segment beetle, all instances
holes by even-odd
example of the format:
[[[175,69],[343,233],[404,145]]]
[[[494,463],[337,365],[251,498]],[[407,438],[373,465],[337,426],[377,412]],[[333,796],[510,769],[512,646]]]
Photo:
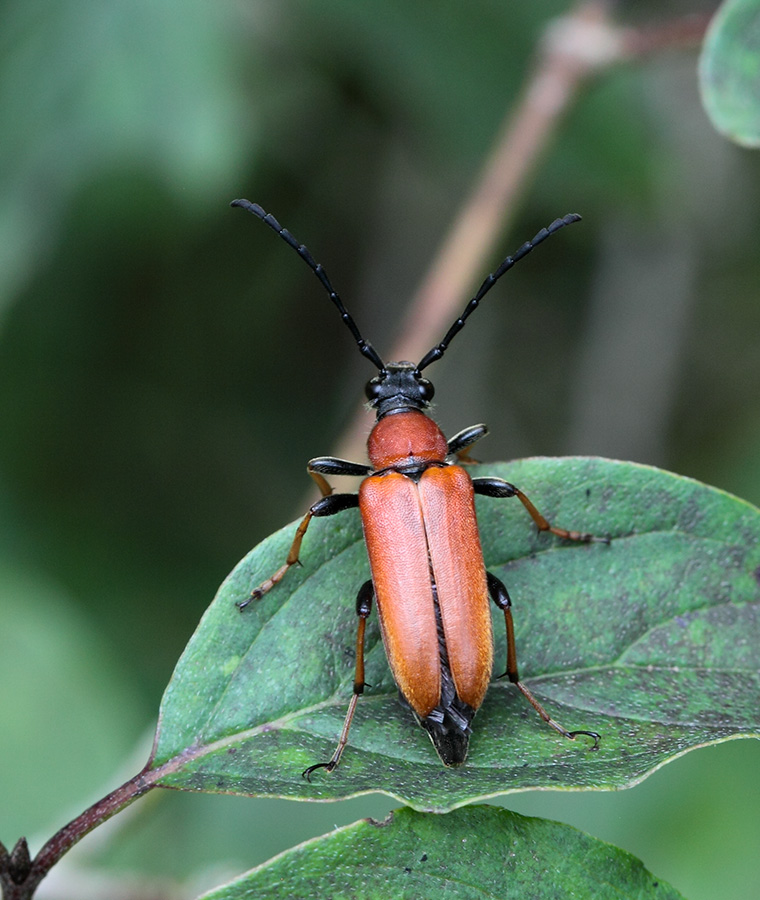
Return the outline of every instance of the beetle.
[[[329,761],[309,766],[303,774],[307,781],[316,769],[335,770],[341,759],[359,698],[364,690],[364,645],[366,620],[376,602],[387,658],[401,697],[428,734],[444,766],[460,766],[466,759],[473,717],[482,703],[492,675],[493,644],[489,597],[504,614],[507,639],[507,676],[547,724],[567,739],[588,735],[596,751],[601,737],[594,731],[569,731],[552,718],[519,678],[511,603],[505,584],[485,568],[475,511],[474,495],[496,498],[517,497],[538,528],[570,541],[609,543],[609,538],[552,526],[518,487],[498,477],[470,477],[465,468],[471,446],[488,433],[485,424],[468,427],[448,440],[427,413],[435,390],[421,372],[443,356],[452,340],[497,280],[545,239],[581,217],[570,213],[541,230],[489,275],[444,336],[416,365],[406,361],[386,364],[360,332],[320,264],[271,214],[242,198],[231,202],[262,220],[296,251],[318,278],[356,342],[359,350],[378,370],[365,387],[366,396],[377,417],[368,440],[369,465],[327,456],[311,459],[306,468],[323,495],[309,509],[298,526],[285,563],[237,605],[241,611],[275,587],[299,560],[302,541],[312,519],[359,508],[372,577],[360,587],[355,605],[358,619],[353,692],[337,746]],[[334,493],[325,476],[362,476],[358,493]]]

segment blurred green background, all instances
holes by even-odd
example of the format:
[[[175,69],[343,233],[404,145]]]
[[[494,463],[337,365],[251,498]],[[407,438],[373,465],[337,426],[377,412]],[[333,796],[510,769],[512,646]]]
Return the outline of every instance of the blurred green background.
[[[225,575],[254,543],[299,513],[308,489],[305,461],[332,450],[371,373],[311,273],[266,227],[226,204],[238,195],[255,199],[306,242],[381,355],[389,349],[399,317],[481,167],[501,120],[526,79],[535,44],[548,20],[570,7],[563,2],[348,0],[108,0],[5,0],[0,38],[0,838],[7,846],[26,833],[34,845],[143,764],[164,685],[194,626]],[[600,75],[569,112],[489,267],[558,215],[579,211],[585,220],[511,273],[434,371],[438,420],[448,434],[482,420],[492,428],[482,458],[588,453],[654,463],[760,502],[760,156],[729,144],[711,129],[698,102],[695,51],[672,50]],[[738,741],[690,754],[623,794],[530,794],[505,799],[511,809],[565,820],[631,851],[691,899],[754,897],[760,870],[760,744]],[[327,806],[155,792],[82,843],[49,882],[50,896],[63,897],[72,882],[83,899],[95,871],[166,878],[190,895],[336,824],[383,813],[394,805],[379,795]],[[620,2],[614,10],[619,22],[636,25],[713,7],[701,2]]]

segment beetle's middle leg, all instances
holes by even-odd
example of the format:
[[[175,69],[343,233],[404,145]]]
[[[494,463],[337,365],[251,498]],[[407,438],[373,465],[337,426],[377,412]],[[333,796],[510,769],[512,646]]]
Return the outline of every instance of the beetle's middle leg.
[[[312,773],[319,768],[324,768],[331,773],[339,764],[342,754],[348,742],[349,731],[359,698],[364,690],[365,684],[364,653],[366,620],[371,611],[374,594],[373,582],[369,580],[363,584],[358,593],[356,603],[356,610],[358,618],[356,645],[356,661],[353,692],[336,749],[328,762],[311,765],[301,774],[308,782]]]
[[[297,528],[294,538],[284,564],[256,588],[251,593],[248,597],[236,604],[241,611],[252,602],[259,599],[281,581],[290,568],[299,563],[299,557],[302,541],[313,517],[323,517],[333,515],[346,509],[358,507],[358,494],[333,494],[333,489],[322,474],[343,475],[357,475],[366,476],[372,470],[369,466],[331,457],[322,457],[311,460],[306,469],[319,488],[322,495],[321,499],[311,506]]]
[[[491,573],[486,572],[489,593],[496,606],[504,612],[507,641],[507,668],[505,674],[523,695],[547,724],[564,737],[572,739],[579,735],[586,735],[592,738],[593,742],[592,750],[598,749],[600,738],[599,733],[583,730],[568,731],[559,723],[551,717],[530,691],[519,679],[513,621],[511,610],[511,601],[504,583]]]
[[[526,495],[516,486],[500,478],[481,477],[473,479],[473,488],[476,494],[484,496],[499,498],[517,497],[523,505],[535,523],[539,531],[547,531],[564,539],[587,543],[592,542],[610,543],[610,538],[606,536],[598,536],[588,533],[565,529],[553,526],[538,510]]]

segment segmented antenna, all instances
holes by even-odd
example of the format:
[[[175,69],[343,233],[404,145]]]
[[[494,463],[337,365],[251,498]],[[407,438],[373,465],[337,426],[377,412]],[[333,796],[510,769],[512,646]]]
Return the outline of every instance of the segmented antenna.
[[[548,237],[563,227],[581,220],[581,216],[577,214],[568,214],[562,218],[558,218],[547,227],[540,230],[532,240],[525,243],[511,256],[507,257],[501,264],[496,271],[487,277],[473,298],[469,301],[462,314],[452,325],[441,342],[433,348],[425,355],[417,366],[417,372],[421,372],[425,368],[442,357],[454,337],[464,326],[466,320],[477,307],[482,299],[498,280],[504,274]]]
[[[351,315],[345,308],[339,296],[332,286],[327,274],[321,264],[316,263],[305,245],[299,243],[295,237],[286,229],[282,227],[273,215],[269,214],[260,206],[245,199],[236,199],[229,204],[233,207],[239,207],[255,215],[276,232],[288,245],[292,247],[311,269],[327,292],[331,300],[340,312],[342,320],[352,334],[360,351],[381,373],[386,371],[385,365],[371,344],[363,338]]]

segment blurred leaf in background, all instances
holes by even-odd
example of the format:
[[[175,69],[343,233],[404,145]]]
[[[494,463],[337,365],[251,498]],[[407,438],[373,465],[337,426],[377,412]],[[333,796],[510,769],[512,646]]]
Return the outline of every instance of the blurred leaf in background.
[[[760,92],[757,87],[760,80],[760,4],[755,0],[728,0],[722,4],[711,25],[701,54],[699,68],[701,94],[705,109],[716,129],[739,144],[748,147],[760,147]]]
[[[240,166],[253,123],[244,116],[245,97],[235,78],[234,55],[228,52],[231,34],[229,10],[195,0],[178,5],[170,0],[98,3],[94,0],[72,0],[52,6],[42,0],[12,2],[5,3],[0,69],[0,116],[6,125],[0,155],[2,205],[0,209],[0,297],[6,304],[30,278],[46,254],[58,241],[72,201],[84,186],[128,168],[147,173],[170,194],[197,210],[221,188],[225,172]],[[113,217],[128,219],[137,203],[112,208]]]
[[[301,239],[328,270],[344,301],[381,354],[528,73],[533,50],[548,20],[570,8],[559,0],[535,3],[445,0],[434,8],[401,0],[221,0],[214,3],[6,0],[0,37],[0,562],[14,570],[0,613],[45,646],[47,602],[37,610],[43,622],[25,624],[17,610],[35,606],[42,586],[60,613],[61,659],[87,658],[102,676],[88,713],[71,711],[115,769],[153,717],[178,655],[218,585],[249,547],[302,510],[306,460],[329,452],[370,374],[306,268],[264,228],[226,208],[238,195],[258,201]],[[585,221],[538,259],[525,261],[469,327],[436,373],[437,417],[447,433],[484,420],[492,429],[481,458],[594,452],[665,466],[760,502],[760,161],[713,132],[698,102],[695,53],[673,51],[603,74],[583,93],[530,185],[492,264],[557,215],[578,210]],[[692,899],[751,895],[758,874],[751,848],[760,841],[756,799],[758,748],[754,741],[693,753],[636,789],[595,796],[525,795],[542,813],[581,825],[633,852]],[[382,816],[382,800],[330,807],[167,794],[137,807],[110,862],[180,876],[223,857],[243,869],[296,842],[365,815]],[[30,751],[30,772],[10,772],[0,760],[0,795],[17,797],[0,837],[6,844],[21,827],[43,831],[92,798],[79,736],[57,731],[56,753],[72,757],[57,800],[24,803],[4,782],[35,779],[40,764]],[[617,3],[620,23],[635,25],[712,6],[711,2]],[[29,722],[4,689],[1,716],[14,735],[26,733]],[[92,677],[66,663],[55,666],[59,679],[81,685]],[[100,715],[104,693],[124,715]],[[89,862],[88,839],[71,856]],[[25,702],[45,710],[42,692]]]
[[[135,693],[110,658],[103,640],[63,594],[42,579],[33,580],[6,562],[0,565],[0,683],[3,687],[3,726],[0,730],[0,758],[3,766],[0,832],[4,838],[30,833],[43,826],[49,827],[64,810],[75,811],[112,776],[145,725]]]

